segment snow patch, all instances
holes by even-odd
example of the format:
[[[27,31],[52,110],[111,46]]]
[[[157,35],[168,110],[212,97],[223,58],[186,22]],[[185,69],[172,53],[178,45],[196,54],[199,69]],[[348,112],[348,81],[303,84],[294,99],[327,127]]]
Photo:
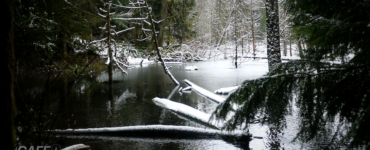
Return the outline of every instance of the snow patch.
[[[186,65],[185,70],[189,71],[194,70],[198,70],[198,67],[194,66],[187,66]]]

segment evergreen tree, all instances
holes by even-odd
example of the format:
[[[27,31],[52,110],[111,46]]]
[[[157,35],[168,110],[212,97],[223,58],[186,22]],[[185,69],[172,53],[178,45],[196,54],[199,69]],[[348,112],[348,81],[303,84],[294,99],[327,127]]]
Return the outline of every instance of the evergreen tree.
[[[74,38],[78,37],[79,39],[88,41],[92,38],[91,35],[94,25],[101,19],[93,13],[97,10],[95,4],[95,0],[72,0],[68,1],[62,0],[49,1],[27,0],[21,0],[19,4],[15,9],[14,19],[16,27],[14,31],[16,43],[15,42],[16,56],[19,64],[23,68],[33,69],[44,66],[49,63],[52,59],[57,58],[52,56],[67,56],[67,54],[73,52],[74,47],[72,47]]]
[[[293,105],[297,105],[300,122],[296,139],[305,142],[311,142],[327,140],[325,149],[337,149],[341,147],[370,149],[370,130],[367,129],[370,123],[370,90],[369,85],[370,61],[370,40],[367,36],[370,32],[369,24],[370,20],[370,2],[365,0],[336,2],[324,0],[286,0],[285,10],[292,15],[290,19],[295,34],[300,36],[307,45],[305,51],[305,60],[293,61],[276,65],[262,78],[244,81],[236,92],[232,93],[227,99],[217,107],[212,116],[218,119],[227,121],[223,129],[233,130],[245,123],[260,122],[282,130],[286,125],[285,117],[291,113]],[[231,118],[226,117],[229,113],[233,114]],[[234,104],[239,105],[235,111]],[[338,60],[342,63],[332,63]],[[352,59],[347,57],[353,55]]]
[[[187,39],[191,39],[195,33],[192,27],[193,25],[193,20],[195,16],[196,15],[192,13],[192,9],[195,5],[195,1],[193,0],[171,0],[167,1],[167,22],[168,26],[167,35],[167,41],[172,42],[172,37],[177,40],[177,42],[181,44]]]

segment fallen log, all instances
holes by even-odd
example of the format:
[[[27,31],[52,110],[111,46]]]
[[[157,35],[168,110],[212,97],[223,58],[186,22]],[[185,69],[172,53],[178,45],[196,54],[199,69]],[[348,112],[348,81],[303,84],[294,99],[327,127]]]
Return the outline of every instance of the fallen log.
[[[187,105],[175,102],[168,99],[156,98],[158,97],[152,99],[152,101],[157,105],[164,108],[169,110],[173,113],[177,115],[179,115],[180,118],[183,118],[187,120],[195,122],[195,123],[200,124],[205,126],[210,127],[214,129],[220,129],[220,127],[216,124],[215,120],[214,122],[208,122],[210,117],[210,115],[200,111]]]
[[[201,95],[202,95],[211,100],[212,100],[217,103],[221,103],[221,102],[225,101],[225,98],[224,98],[209,91],[204,89],[197,85],[186,79],[185,78],[185,83],[192,87],[192,89],[196,91]]]
[[[195,127],[184,126],[162,125],[142,125],[138,126],[112,127],[95,128],[77,129],[69,129],[61,130],[59,129],[53,130],[50,132],[61,136],[66,135],[70,136],[71,135],[92,135],[115,136],[134,137],[149,138],[163,138],[186,139],[231,139],[239,141],[240,140],[242,141],[251,140],[251,135],[242,131],[237,131],[229,132],[211,129],[207,129]]]

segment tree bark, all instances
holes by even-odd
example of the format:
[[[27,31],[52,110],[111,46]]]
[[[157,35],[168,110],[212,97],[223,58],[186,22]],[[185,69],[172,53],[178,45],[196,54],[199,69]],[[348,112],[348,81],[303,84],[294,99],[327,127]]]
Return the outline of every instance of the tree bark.
[[[302,60],[304,57],[301,44],[301,41],[298,41],[298,45],[299,55]]]
[[[234,29],[235,34],[234,32],[235,36],[234,34],[235,46],[235,67],[237,68],[238,67],[237,64],[237,50],[238,46],[237,39],[237,13],[236,12],[234,16],[235,21],[234,19],[235,24]]]
[[[108,45],[108,49],[109,61],[110,59],[108,66],[109,83],[112,83],[113,79],[113,59],[111,45],[111,39],[110,22],[110,8],[111,10],[110,4],[108,4],[107,21],[107,28],[108,36],[107,41]]]
[[[158,41],[158,45],[159,47],[163,47],[163,43],[164,39],[165,28],[167,16],[166,10],[167,6],[167,0],[163,0],[160,2],[162,2],[161,6],[161,10],[160,14],[163,20],[163,22],[159,24],[160,32],[159,31]]]
[[[280,41],[279,30],[279,24],[278,5],[278,1],[276,0],[266,0],[266,13],[267,19],[266,19],[267,39],[267,53],[269,70],[276,65],[276,64],[281,63]]]
[[[7,61],[5,63],[1,63],[4,71],[4,78],[5,84],[3,84],[4,88],[3,93],[4,97],[4,105],[2,105],[3,109],[3,113],[5,117],[5,129],[3,129],[5,138],[2,142],[6,145],[2,145],[2,149],[11,149],[11,150],[15,149],[16,139],[16,132],[14,124],[14,120],[17,114],[15,103],[14,90],[14,82],[15,78],[14,74],[15,66],[14,41],[14,0],[6,0],[4,5],[1,5],[4,11],[5,9],[5,14],[3,14],[4,18],[3,18],[5,26],[3,26],[3,30],[2,34],[3,38],[3,45],[5,48],[5,54],[2,55],[3,60]]]
[[[253,39],[252,43],[253,45],[252,44],[253,48],[253,53],[254,57],[256,53],[255,52],[255,42],[254,29],[253,14],[252,0],[251,1],[251,24],[252,30],[251,28],[252,34],[252,41]]]
[[[286,41],[287,40],[283,39],[283,45],[284,51],[283,49],[284,53],[284,56],[287,56],[287,46]]]
[[[63,54],[63,56],[65,59],[68,55],[66,41],[66,36],[64,33],[62,41]]]
[[[289,43],[290,47],[289,46],[290,50],[290,56],[292,56],[292,52],[291,39],[289,39]]]

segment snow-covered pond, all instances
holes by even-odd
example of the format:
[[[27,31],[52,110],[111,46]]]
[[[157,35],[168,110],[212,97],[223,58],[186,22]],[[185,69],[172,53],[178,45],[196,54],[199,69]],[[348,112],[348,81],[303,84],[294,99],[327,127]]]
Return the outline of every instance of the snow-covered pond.
[[[73,88],[62,109],[59,120],[55,126],[56,129],[112,127],[142,125],[177,125],[199,127],[205,127],[198,124],[180,117],[154,104],[152,100],[154,97],[165,98],[187,105],[206,113],[209,114],[213,111],[217,104],[209,100],[193,91],[180,93],[172,90],[176,87],[166,74],[165,75],[161,65],[155,63],[129,69],[127,75],[122,74],[119,70],[115,70],[113,75],[116,82],[111,87],[107,84],[102,82],[109,80],[107,73],[95,74],[89,75],[74,83]],[[242,64],[236,69],[230,59],[226,60],[198,62],[189,62],[181,64],[168,64],[168,66],[172,66],[171,71],[180,83],[181,88],[188,87],[183,80],[187,79],[212,92],[223,87],[230,87],[239,85],[243,80],[257,78],[266,73],[268,69],[267,63],[261,61],[251,61]],[[93,149],[229,149],[239,149],[237,146],[220,139],[161,139],[95,136],[91,137],[78,136],[69,138],[55,139],[63,147],[70,145],[81,143],[88,145]],[[44,108],[46,112],[55,113],[60,106],[59,98],[63,95],[71,84],[65,81],[57,81],[61,83],[56,87],[50,90],[51,97],[55,96],[55,101],[47,101]],[[40,93],[43,86],[36,77],[29,77],[33,79],[25,79],[28,83],[23,85],[25,96]],[[184,67],[196,65],[198,70],[185,71]],[[255,144],[259,144],[258,149],[264,147],[263,142],[252,142],[251,147]]]

